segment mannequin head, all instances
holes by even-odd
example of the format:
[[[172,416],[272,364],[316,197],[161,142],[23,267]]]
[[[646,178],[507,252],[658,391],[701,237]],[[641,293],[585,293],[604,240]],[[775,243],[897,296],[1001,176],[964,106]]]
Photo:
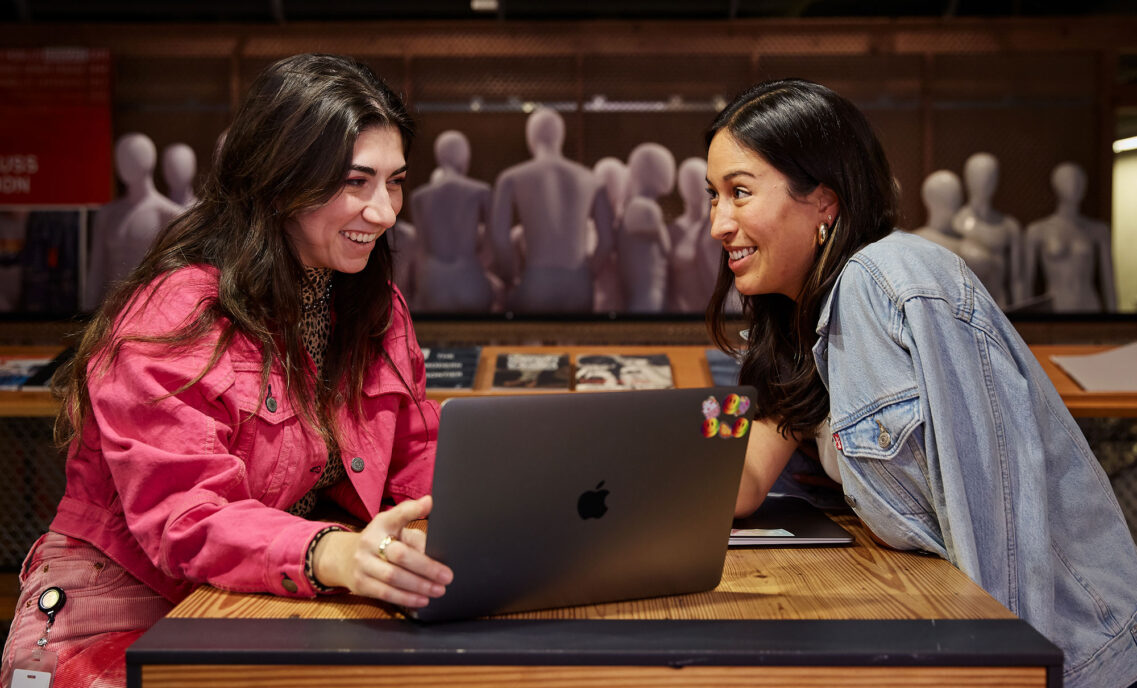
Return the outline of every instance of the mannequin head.
[[[467,137],[459,131],[453,130],[447,130],[440,134],[435,141],[434,150],[436,161],[440,167],[464,175],[468,170],[471,154],[470,147]]]
[[[668,193],[674,188],[676,174],[674,157],[668,149],[657,143],[642,143],[635,148],[629,156],[628,167],[630,178],[630,194],[644,196],[655,199]]]
[[[565,124],[560,114],[549,108],[542,107],[535,110],[527,119],[526,130],[526,138],[530,152],[534,155],[541,153],[552,153],[559,154],[562,150],[565,134]]]
[[[938,170],[929,175],[925,180],[922,186],[922,198],[928,212],[929,224],[934,224],[933,218],[949,217],[963,205],[963,193],[961,181],[955,173],[949,170]]]
[[[965,163],[964,170],[964,177],[969,197],[972,201],[989,202],[994,195],[999,179],[999,162],[991,153],[980,152],[969,157]]]
[[[1066,204],[1079,205],[1084,197],[1087,183],[1086,174],[1080,166],[1072,162],[1062,162],[1054,168],[1051,175],[1051,184],[1055,194],[1060,203]]]
[[[692,157],[684,160],[678,168],[677,177],[678,190],[684,202],[687,207],[702,207],[709,210],[709,206],[706,191],[706,175],[707,167],[705,159],[697,157]]]
[[[156,146],[150,138],[140,133],[128,133],[119,138],[115,147],[115,160],[116,170],[120,179],[129,187],[133,187],[146,179],[151,177],[156,166],[157,156]]]
[[[625,196],[629,178],[628,168],[617,158],[608,156],[598,160],[593,167],[593,172],[604,187],[611,206],[618,211]]]
[[[171,191],[191,188],[196,172],[196,157],[192,148],[184,143],[176,143],[168,146],[163,150],[162,163],[163,176],[168,187]]]

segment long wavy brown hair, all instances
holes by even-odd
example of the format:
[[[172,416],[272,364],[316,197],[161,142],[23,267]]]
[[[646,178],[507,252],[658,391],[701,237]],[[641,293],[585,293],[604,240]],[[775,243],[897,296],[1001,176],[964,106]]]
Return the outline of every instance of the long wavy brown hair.
[[[296,214],[325,204],[339,192],[348,174],[358,134],[371,127],[395,127],[407,152],[415,129],[403,103],[366,65],[342,56],[307,54],[282,59],[263,71],[251,86],[219,148],[197,204],[163,228],[141,263],[111,290],[85,330],[72,360],[54,379],[63,403],[54,426],[56,441],[64,446],[77,438],[89,416],[88,366],[94,359],[99,367],[111,365],[125,341],[157,342],[175,348],[193,345],[219,327],[219,336],[208,363],[185,388],[201,379],[239,334],[255,343],[262,353],[262,386],[274,364],[281,365],[289,395],[306,419],[318,428],[331,448],[337,444],[338,431],[331,419],[333,408],[343,403],[359,413],[364,372],[378,356],[390,361],[381,345],[392,315],[392,257],[385,233],[380,237],[365,268],[357,274],[333,273],[335,323],[320,376],[312,376],[301,336],[303,266],[286,235],[285,226]],[[185,326],[160,336],[126,335],[114,330],[119,316],[174,271],[190,265],[211,265],[219,271],[218,297],[209,300]]]
[[[829,395],[819,376],[812,353],[821,306],[848,259],[861,248],[889,234],[897,221],[897,192],[884,151],[867,119],[851,102],[822,85],[799,79],[763,82],[744,92],[719,113],[706,134],[707,147],[718,132],[725,131],[787,177],[792,196],[802,198],[823,184],[838,197],[840,210],[796,300],[779,294],[743,295],[742,303],[748,326],[744,350],[739,354],[737,339],[727,329],[726,307],[734,280],[723,252],[716,286],[705,316],[712,339],[720,349],[741,359],[740,381],[757,387],[757,417],[777,419],[779,431],[801,437],[814,434],[829,410]]]

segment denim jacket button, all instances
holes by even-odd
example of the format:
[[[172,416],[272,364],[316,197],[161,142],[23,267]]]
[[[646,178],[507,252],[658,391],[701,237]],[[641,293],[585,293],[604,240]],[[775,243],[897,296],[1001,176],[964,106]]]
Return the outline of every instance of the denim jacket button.
[[[298,588],[297,584],[286,575],[288,574],[282,574],[282,586],[287,592],[292,593],[297,592]]]
[[[365,467],[365,463],[363,458],[356,456],[351,461],[351,469],[355,472],[362,472]]]
[[[275,397],[269,396],[266,400],[265,405],[269,412],[276,412],[278,407],[278,403]]]
[[[847,505],[852,508],[855,508],[857,503],[856,499],[852,496],[847,494],[843,496]]]
[[[891,444],[892,439],[891,435],[879,420],[874,420],[880,429],[880,433],[878,437],[878,444],[880,448],[887,449]]]

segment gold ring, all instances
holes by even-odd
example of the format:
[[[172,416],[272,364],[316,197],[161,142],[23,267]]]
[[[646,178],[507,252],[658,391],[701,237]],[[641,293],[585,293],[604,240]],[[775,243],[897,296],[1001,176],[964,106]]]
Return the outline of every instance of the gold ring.
[[[377,550],[377,554],[380,559],[386,562],[387,560],[387,550],[389,546],[396,539],[391,535],[387,535],[381,542]]]

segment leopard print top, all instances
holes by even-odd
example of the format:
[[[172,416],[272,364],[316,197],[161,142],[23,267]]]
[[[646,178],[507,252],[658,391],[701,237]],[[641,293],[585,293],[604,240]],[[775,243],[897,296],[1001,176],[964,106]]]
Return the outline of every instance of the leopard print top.
[[[301,323],[302,339],[306,349],[314,361],[317,371],[322,370],[330,334],[331,318],[330,301],[332,270],[327,268],[306,268],[301,292],[303,308]],[[306,516],[311,513],[317,502],[318,492],[346,478],[346,472],[342,462],[335,456],[329,456],[321,476],[311,490],[288,509],[289,513],[300,516]]]

